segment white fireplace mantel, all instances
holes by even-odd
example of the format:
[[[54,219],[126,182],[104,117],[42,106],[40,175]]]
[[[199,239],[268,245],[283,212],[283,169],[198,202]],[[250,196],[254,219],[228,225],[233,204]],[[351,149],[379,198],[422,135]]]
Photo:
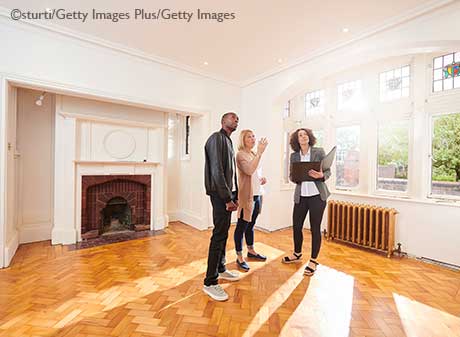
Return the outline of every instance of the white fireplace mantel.
[[[163,172],[162,167],[155,163],[105,162],[96,162],[76,161],[76,187],[75,196],[76,204],[75,221],[76,237],[77,241],[81,241],[82,187],[82,176],[95,175],[151,175],[151,202],[150,207],[151,211],[150,224],[150,230],[160,230],[164,228],[167,223],[167,216],[163,213],[164,208],[163,187]]]
[[[52,244],[71,244],[81,241],[82,175],[151,175],[151,211],[150,226],[151,230],[159,230],[164,228],[168,222],[165,197],[166,183],[164,162],[166,162],[164,148],[167,135],[164,128],[160,127],[153,129],[148,128],[144,125],[133,126],[131,122],[125,127],[122,119],[114,123],[98,119],[94,125],[90,122],[80,121],[78,117],[57,112],[55,122],[55,188],[54,219],[54,224],[52,232]],[[113,134],[119,135],[131,143],[127,145],[113,140]],[[126,159],[120,155],[127,155]]]

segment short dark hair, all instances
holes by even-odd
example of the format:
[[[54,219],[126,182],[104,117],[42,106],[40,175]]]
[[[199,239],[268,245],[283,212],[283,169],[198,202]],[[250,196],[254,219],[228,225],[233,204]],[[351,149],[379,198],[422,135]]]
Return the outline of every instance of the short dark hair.
[[[300,150],[300,145],[298,139],[298,133],[302,130],[306,132],[309,138],[309,145],[313,147],[316,143],[316,138],[313,133],[311,129],[303,128],[299,128],[291,134],[290,139],[290,143],[291,149],[295,152],[299,152]]]
[[[234,112],[229,112],[225,113],[224,115],[222,115],[221,119],[221,123],[223,123],[223,122],[227,117],[231,115],[235,115],[236,117],[236,113]]]

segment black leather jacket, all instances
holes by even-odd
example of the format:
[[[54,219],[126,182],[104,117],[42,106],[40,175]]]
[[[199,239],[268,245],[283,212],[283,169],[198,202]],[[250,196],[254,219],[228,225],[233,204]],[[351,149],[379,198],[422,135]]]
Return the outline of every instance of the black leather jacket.
[[[235,184],[235,189],[237,192],[237,184],[235,170],[235,163],[233,145],[230,138],[222,128],[221,130],[212,134],[208,139],[205,146],[205,182],[206,194],[216,196],[220,198],[226,203],[237,198],[237,194],[232,197],[233,184]],[[235,181],[232,181],[234,177]]]

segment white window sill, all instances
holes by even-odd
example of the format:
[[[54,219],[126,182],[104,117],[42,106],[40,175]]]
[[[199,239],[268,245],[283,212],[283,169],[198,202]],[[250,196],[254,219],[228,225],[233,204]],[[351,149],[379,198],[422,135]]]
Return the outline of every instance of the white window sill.
[[[425,204],[434,205],[441,205],[455,207],[460,207],[460,200],[454,199],[443,199],[437,198],[417,199],[411,198],[407,196],[394,196],[366,194],[344,191],[334,190],[336,191],[331,191],[331,194],[350,196],[375,199],[385,200],[389,200],[405,202]]]

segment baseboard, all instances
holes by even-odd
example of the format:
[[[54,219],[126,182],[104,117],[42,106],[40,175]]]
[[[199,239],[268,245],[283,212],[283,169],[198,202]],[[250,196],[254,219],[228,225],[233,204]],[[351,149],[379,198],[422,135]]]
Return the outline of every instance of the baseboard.
[[[169,213],[168,211],[169,222],[174,222],[179,221],[178,214],[180,212],[174,211],[170,211]]]
[[[53,245],[58,244],[75,244],[77,240],[77,233],[75,229],[64,229],[59,227],[55,225],[51,233],[51,240]]]
[[[165,216],[162,216],[154,218],[153,225],[153,230],[161,230],[168,226],[167,225],[169,221],[169,216],[167,215],[163,215]]]
[[[179,221],[191,226],[199,230],[206,230],[207,228],[207,223],[203,220],[206,220],[204,218],[190,212],[186,211],[179,211],[175,212],[171,212],[168,214],[169,218],[169,221]]]
[[[26,225],[18,226],[19,236],[19,242],[20,244],[40,241],[51,240],[51,229],[52,227],[50,223],[39,223],[37,224],[30,224]]]
[[[6,245],[4,253],[5,255],[5,261],[4,259],[5,264],[4,266],[5,268],[9,266],[18,248],[19,244],[19,234],[16,230],[13,235],[13,238],[9,240]]]

